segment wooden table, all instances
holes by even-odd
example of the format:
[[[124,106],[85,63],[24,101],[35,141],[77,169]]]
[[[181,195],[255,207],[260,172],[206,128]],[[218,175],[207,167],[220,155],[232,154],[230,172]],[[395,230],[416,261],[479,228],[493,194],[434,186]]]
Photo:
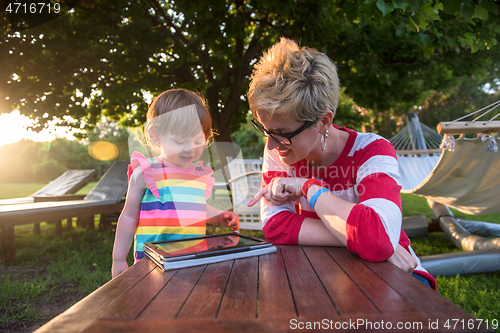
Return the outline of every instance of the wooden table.
[[[392,328],[394,332],[427,331],[438,332],[488,331],[484,323],[479,330],[480,321],[420,282],[388,262],[372,263],[360,259],[343,248],[295,246],[279,246],[277,253],[225,262],[164,272],[146,258],[81,301],[42,327],[36,332],[121,332],[276,332],[299,331],[309,328],[318,331],[327,329],[333,331],[373,331]]]

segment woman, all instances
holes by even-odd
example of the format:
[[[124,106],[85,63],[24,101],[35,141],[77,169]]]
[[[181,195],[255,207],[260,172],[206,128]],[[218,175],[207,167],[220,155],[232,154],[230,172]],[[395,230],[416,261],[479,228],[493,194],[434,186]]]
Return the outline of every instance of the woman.
[[[424,270],[410,246],[410,241],[402,229],[402,217],[398,165],[394,148],[388,141],[377,135],[369,133],[359,133],[346,128],[340,128],[332,124],[340,95],[336,67],[326,55],[310,48],[301,48],[293,41],[283,38],[280,42],[271,47],[255,66],[248,94],[250,108],[254,116],[253,123],[257,130],[267,137],[263,166],[263,188],[249,204],[253,205],[261,199],[261,214],[263,221],[263,231],[266,238],[278,244],[291,244],[345,246],[360,257],[373,262],[389,260],[436,290],[436,280]]]

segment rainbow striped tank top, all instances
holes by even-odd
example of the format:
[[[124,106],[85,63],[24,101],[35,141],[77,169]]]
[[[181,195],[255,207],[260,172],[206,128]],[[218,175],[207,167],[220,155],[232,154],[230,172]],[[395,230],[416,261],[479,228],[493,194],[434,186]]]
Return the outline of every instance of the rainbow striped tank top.
[[[139,167],[146,183],[145,193],[142,199],[139,222],[134,241],[135,256],[136,262],[145,256],[142,250],[144,242],[172,240],[202,236],[206,235],[206,201],[211,194],[215,180],[211,175],[214,171],[208,166],[204,166],[199,162],[187,169],[167,165],[155,158],[147,158],[138,152],[134,152],[131,161],[132,170]]]

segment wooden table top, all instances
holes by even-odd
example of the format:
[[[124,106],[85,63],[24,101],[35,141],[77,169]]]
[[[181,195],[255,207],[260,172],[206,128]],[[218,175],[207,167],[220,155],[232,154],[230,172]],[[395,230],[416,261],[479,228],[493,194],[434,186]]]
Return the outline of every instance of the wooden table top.
[[[348,252],[345,248],[296,246],[278,246],[278,251],[271,254],[164,272],[147,258],[142,260],[42,327],[36,332],[121,332],[175,331],[192,332],[284,332],[304,329],[346,331],[376,331],[392,329],[396,331],[468,332],[487,331],[486,326],[456,305],[388,262],[370,263]]]

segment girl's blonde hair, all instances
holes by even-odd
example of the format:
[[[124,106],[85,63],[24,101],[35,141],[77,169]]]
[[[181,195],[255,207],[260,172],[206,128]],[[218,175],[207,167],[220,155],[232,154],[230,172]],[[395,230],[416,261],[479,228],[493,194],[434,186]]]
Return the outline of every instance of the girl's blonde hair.
[[[264,54],[254,68],[248,93],[248,98],[251,111],[255,114],[255,111],[261,111],[268,112],[270,117],[273,113],[282,114],[290,114],[296,121],[315,121],[329,109],[335,114],[340,96],[340,85],[335,64],[323,53],[311,48],[305,47],[300,48],[293,40],[282,38],[279,42],[269,48]]]
[[[155,149],[159,148],[157,135],[163,135],[167,133],[186,138],[194,136],[202,130],[208,143],[213,134],[211,117],[205,100],[203,96],[196,92],[183,89],[171,89],[162,93],[154,99],[148,110],[147,117],[147,122],[145,126],[145,138],[147,145],[151,148]]]

